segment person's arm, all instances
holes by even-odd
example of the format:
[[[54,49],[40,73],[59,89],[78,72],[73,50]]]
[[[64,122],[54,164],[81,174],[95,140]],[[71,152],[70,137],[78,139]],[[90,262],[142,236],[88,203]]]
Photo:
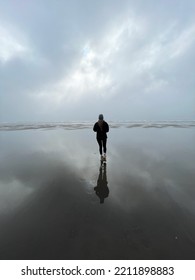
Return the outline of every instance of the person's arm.
[[[93,129],[94,132],[97,132],[97,123],[95,123]]]
[[[107,122],[106,125],[106,132],[109,132],[109,126]]]

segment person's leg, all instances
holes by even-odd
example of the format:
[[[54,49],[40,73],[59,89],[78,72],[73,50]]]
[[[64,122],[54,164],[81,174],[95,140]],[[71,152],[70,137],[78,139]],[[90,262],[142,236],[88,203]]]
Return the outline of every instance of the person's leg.
[[[102,140],[98,139],[97,140],[97,141],[99,145],[99,150],[101,156],[102,154]]]
[[[106,146],[107,142],[107,138],[106,138],[104,139],[103,140],[103,148],[104,154],[106,154],[107,148]]]

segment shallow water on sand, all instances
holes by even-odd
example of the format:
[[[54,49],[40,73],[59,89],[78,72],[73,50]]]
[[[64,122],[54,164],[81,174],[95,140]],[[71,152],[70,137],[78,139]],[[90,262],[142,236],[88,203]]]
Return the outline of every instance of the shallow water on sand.
[[[108,155],[107,164],[101,167],[99,159],[98,148],[95,137],[89,125],[83,129],[69,130],[65,129],[39,130],[33,128],[26,130],[12,130],[0,132],[0,229],[0,259],[195,259],[195,191],[194,187],[195,177],[195,150],[194,146],[195,134],[195,127],[170,127],[154,128],[113,126],[108,136]]]

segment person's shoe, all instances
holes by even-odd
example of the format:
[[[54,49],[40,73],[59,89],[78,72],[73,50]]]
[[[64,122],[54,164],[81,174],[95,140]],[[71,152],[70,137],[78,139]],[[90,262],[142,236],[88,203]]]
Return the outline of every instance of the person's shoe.
[[[106,160],[106,154],[104,154],[103,159],[105,162]]]
[[[101,155],[100,160],[103,161],[104,159],[103,155]]]

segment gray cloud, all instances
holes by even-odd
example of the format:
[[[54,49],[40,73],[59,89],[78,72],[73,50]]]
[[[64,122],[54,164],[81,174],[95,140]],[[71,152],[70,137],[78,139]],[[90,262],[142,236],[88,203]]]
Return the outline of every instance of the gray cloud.
[[[101,110],[109,119],[189,119],[194,118],[194,64],[195,22],[194,18],[195,6],[194,1],[140,1],[110,1],[78,1],[31,1],[26,2],[20,1],[16,5],[15,1],[1,1],[0,17],[0,92],[1,110],[0,121],[67,120],[90,120],[96,118]]]

